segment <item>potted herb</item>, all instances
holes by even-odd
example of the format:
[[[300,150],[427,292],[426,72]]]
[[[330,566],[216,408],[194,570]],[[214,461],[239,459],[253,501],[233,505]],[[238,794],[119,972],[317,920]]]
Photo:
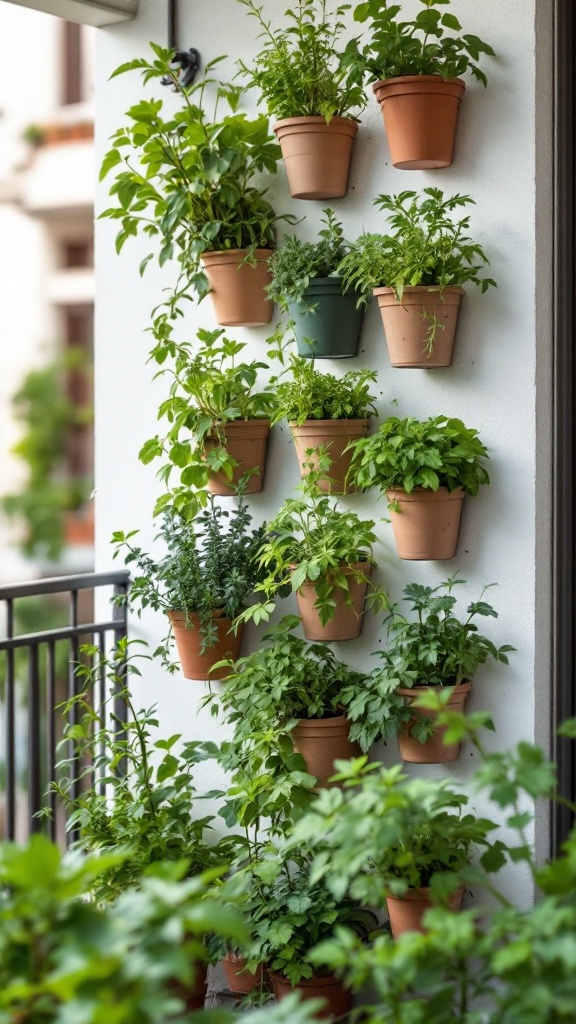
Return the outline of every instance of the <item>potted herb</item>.
[[[164,611],[168,615],[185,679],[207,680],[213,665],[227,657],[236,658],[240,655],[242,627],[233,632],[233,623],[260,579],[259,558],[262,553],[263,529],[251,529],[252,518],[243,502],[229,512],[224,511],[209,498],[208,507],[190,521],[173,510],[165,510],[158,537],[165,545],[167,553],[157,561],[130,542],[139,531],[113,533],[115,556],[125,551],[125,563],[136,570],[129,594],[130,606]],[[170,633],[158,650],[165,666],[173,672],[174,667],[170,662]],[[222,678],[217,670],[211,678]]]
[[[344,64],[341,40],[346,27],[345,16],[349,5],[339,4],[331,14],[326,0],[300,0],[285,12],[289,27],[281,30],[265,19],[255,0],[240,0],[261,26],[263,45],[250,68],[239,62],[249,84],[258,90],[271,116],[279,119],[273,127],[281,146],[292,197],[302,199],[330,199],[346,196],[353,143],[359,127],[352,112],[365,105],[361,70]]]
[[[381,107],[393,165],[405,169],[430,169],[446,167],[452,164],[459,106],[466,84],[460,77],[468,72],[486,87],[487,80],[478,63],[483,55],[494,56],[493,48],[473,34],[463,34],[459,19],[452,12],[436,9],[449,6],[449,0],[419,0],[422,7],[414,18],[404,21],[398,20],[403,8],[392,0],[368,0],[357,5],[353,16],[357,22],[369,23],[370,35],[368,43],[362,48],[357,38],[348,45],[346,63],[358,73],[362,71],[373,83],[373,90]]]
[[[385,235],[365,233],[350,247],[339,268],[345,288],[351,288],[361,295],[365,304],[371,295],[377,296],[392,366],[396,367],[431,368],[448,366],[451,362],[459,308],[464,291],[462,286],[469,282],[478,286],[483,293],[496,283],[490,278],[482,277],[481,272],[488,260],[481,246],[467,235],[470,223],[469,215],[454,220],[456,212],[474,202],[470,196],[457,194],[446,198],[441,190],[427,187],[421,195],[410,190],[394,196],[380,195],[374,204],[388,213],[391,232]]]
[[[176,257],[180,266],[182,290],[195,292],[200,300],[211,289],[217,322],[224,326],[269,324],[274,308],[264,289],[270,283],[268,261],[275,244],[275,228],[279,219],[295,220],[278,217],[266,197],[267,190],[254,180],[261,172],[276,173],[280,149],[269,136],[266,115],[251,118],[237,111],[242,89],[207,78],[187,88],[182,87],[170,51],[151,43],[155,60],[136,59],[116,69],[115,75],[135,70],[140,71],[146,83],[151,79],[169,79],[181,99],[181,109],[164,117],[162,100],[141,100],[127,112],[129,124],[116,132],[101,169],[101,179],[115,168],[115,178],[109,192],[119,203],[100,215],[122,222],[115,244],[119,252],[128,238],[141,232],[158,241],[160,264]],[[216,96],[211,114],[206,110],[206,86],[215,86]],[[208,76],[218,62],[219,58],[205,66]],[[141,264],[141,273],[154,254],[150,253]],[[229,112],[219,112],[223,103]],[[134,168],[134,156],[141,166]]]
[[[440,560],[454,557],[457,547],[462,505],[465,494],[476,496],[481,485],[490,483],[484,460],[489,456],[476,431],[466,427],[461,420],[438,416],[424,421],[409,417],[403,420],[393,416],[383,422],[377,434],[353,442],[350,479],[358,487],[377,487],[386,492],[399,558],[416,560]]]
[[[377,415],[374,404],[375,398],[370,392],[370,383],[376,383],[377,375],[375,371],[349,371],[341,377],[318,372],[310,361],[302,358],[291,357],[288,379],[279,378],[275,381],[277,404],[274,422],[286,417],[292,434],[301,476],[305,479],[312,471],[317,486],[325,493],[342,494],[354,489],[347,480],[351,457],[347,449],[351,441],[367,435],[371,416]]]
[[[333,211],[327,208],[323,220],[325,227],[319,231],[319,239],[315,242],[305,242],[295,236],[286,236],[269,261],[272,282],[268,290],[270,297],[289,313],[294,331],[299,355],[308,358],[348,358],[356,355],[363,323],[364,309],[352,292],[344,293],[342,280],[337,270],[351,246],[344,240],[342,224],[336,218]]]
[[[453,592],[454,588],[467,582],[454,576],[435,587],[411,584],[404,589],[404,599],[410,604],[412,618],[402,615],[396,606],[392,607],[386,621],[388,640],[386,648],[379,652],[382,663],[382,673],[392,688],[396,682],[397,692],[411,709],[410,720],[402,724],[398,737],[401,758],[406,762],[435,763],[457,760],[460,750],[459,742],[445,744],[446,726],[434,724],[440,710],[463,712],[477,669],[489,659],[507,665],[509,652],[515,649],[508,644],[497,648],[491,640],[479,633],[475,620],[480,616],[497,618],[497,611],[483,599],[485,587],[478,600],[469,604],[465,618],[459,618],[455,611],[457,599]],[[439,698],[434,709],[435,697]]]

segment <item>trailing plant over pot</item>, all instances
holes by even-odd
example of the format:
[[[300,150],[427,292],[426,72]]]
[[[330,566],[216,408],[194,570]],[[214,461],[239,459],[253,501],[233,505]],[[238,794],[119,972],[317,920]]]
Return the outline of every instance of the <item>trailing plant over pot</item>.
[[[349,476],[353,484],[359,487],[379,487],[387,496],[399,557],[407,559],[446,559],[454,557],[457,545],[462,505],[465,494],[476,496],[481,485],[490,483],[488,473],[483,463],[488,454],[476,431],[466,427],[461,420],[438,416],[424,421],[409,417],[403,420],[393,416],[383,422],[377,434],[352,443],[352,460]]]
[[[264,290],[269,281],[267,261],[275,244],[276,225],[280,219],[295,223],[291,216],[278,217],[265,195],[268,191],[255,181],[260,172],[276,173],[280,150],[269,134],[265,114],[252,118],[237,111],[243,89],[218,82],[209,76],[222,57],[207,64],[205,79],[187,88],[182,88],[172,52],[152,43],[153,60],[137,59],[120,66],[112,76],[139,70],[145,84],[154,79],[170,79],[181,100],[181,108],[174,114],[163,115],[163,100],[141,100],[127,111],[129,123],[115,133],[101,169],[102,180],[113,169],[116,175],[109,192],[119,203],[100,215],[121,222],[115,245],[119,253],[129,237],[142,233],[156,241],[160,265],[176,258],[180,269],[180,292],[188,296],[194,292],[201,300],[211,289],[218,323],[224,326],[269,323],[274,309]],[[207,110],[207,95],[216,92],[211,112]],[[140,263],[141,274],[155,252],[151,253]],[[229,111],[220,113],[222,103]],[[133,166],[134,156],[141,167]]]
[[[239,614],[261,578],[260,558],[263,553],[264,527],[251,529],[252,518],[245,504],[241,503],[229,512],[222,510],[209,496],[208,507],[193,520],[188,520],[172,510],[165,510],[158,537],[166,547],[168,553],[157,561],[130,542],[139,531],[113,533],[112,541],[116,548],[114,557],[124,552],[126,565],[134,566],[135,572],[128,599],[131,607],[161,610],[168,614],[185,678],[192,679],[207,679],[214,664],[226,657],[238,658],[243,630],[232,632],[232,622]],[[163,664],[170,672],[177,668],[170,660],[172,638],[170,632],[155,653],[161,656]],[[217,672],[211,678],[220,678]]]
[[[374,201],[376,206],[387,213],[390,232],[385,235],[365,233],[353,243],[338,268],[345,289],[352,288],[366,304],[372,294],[377,297],[383,322],[392,365],[424,368],[450,366],[463,285],[470,282],[479,287],[483,294],[496,281],[480,275],[489,262],[481,246],[468,235],[470,214],[457,218],[457,212],[475,202],[470,196],[458,194],[446,198],[440,189],[427,188],[421,193],[407,191],[394,195],[381,195]]]
[[[459,76],[469,73],[486,87],[487,79],[479,64],[483,56],[495,56],[493,48],[474,34],[462,34],[462,27],[456,15],[436,8],[449,6],[449,0],[420,0],[422,7],[413,19],[400,21],[401,5],[387,0],[368,0],[357,5],[353,15],[356,21],[370,24],[369,42],[363,46],[356,38],[347,45],[345,62],[354,72],[373,81],[373,90],[381,106],[393,164],[403,169],[431,169],[449,166],[452,162],[459,105],[466,85]]]
[[[201,328],[197,333],[198,347],[190,343],[173,344],[174,365],[168,369],[162,369],[158,375],[167,374],[172,378],[169,397],[160,405],[159,418],[166,418],[171,427],[164,439],[157,436],[146,442],[140,452],[140,460],[146,464],[158,457],[167,456],[169,461],[158,474],[167,484],[174,466],[180,471],[180,486],[170,492],[171,502],[176,508],[190,506],[190,487],[200,490],[196,499],[200,504],[205,498],[201,490],[206,488],[213,494],[228,495],[259,492],[262,488],[271,415],[276,412],[276,399],[269,384],[258,390],[258,371],[269,369],[267,364],[255,360],[246,363],[236,360],[246,346],[226,337],[223,330],[209,331]],[[159,502],[160,509],[166,507],[167,499],[164,495]]]
[[[327,0],[299,0],[284,13],[289,23],[280,30],[263,16],[263,7],[250,0],[239,0],[252,16],[256,18],[261,28],[262,47],[249,68],[240,60],[240,67],[249,85],[257,89],[271,116],[279,119],[273,128],[281,144],[292,197],[303,199],[322,199],[346,196],[352,148],[358,127],[353,112],[365,106],[361,69],[344,63],[341,39],[346,29],[347,4],[340,4],[330,11]]]

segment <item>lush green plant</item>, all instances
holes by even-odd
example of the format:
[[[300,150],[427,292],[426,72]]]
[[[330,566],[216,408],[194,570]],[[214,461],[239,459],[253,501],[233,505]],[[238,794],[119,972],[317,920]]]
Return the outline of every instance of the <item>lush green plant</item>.
[[[262,16],[263,8],[251,0],[238,0],[257,20],[263,30],[260,37],[264,42],[251,67],[240,61],[240,67],[250,85],[258,90],[267,107],[268,113],[279,119],[306,116],[323,116],[328,124],[334,115],[351,116],[353,111],[365,106],[361,73],[356,67],[344,66],[341,39],[346,27],[345,15],[349,8],[349,4],[339,4],[332,13],[328,8],[328,0],[299,0],[285,12],[290,24],[280,31]]]
[[[450,12],[443,12],[436,8],[449,6],[451,0],[419,0],[423,7],[412,20],[399,21],[398,16],[402,11],[402,6],[389,0],[368,0],[357,5],[354,14],[355,20],[362,23],[369,22],[370,36],[368,44],[362,48],[357,38],[347,46],[345,62],[358,74],[363,73],[372,80],[417,75],[439,75],[445,80],[450,80],[468,73],[485,85],[488,83],[485,75],[478,65],[483,55],[495,56],[493,48],[473,34],[453,35],[463,31],[458,18]]]
[[[309,420],[363,419],[377,414],[374,397],[370,392],[370,384],[378,382],[376,370],[349,371],[340,377],[316,371],[312,360],[292,355],[290,359],[290,378],[282,380],[280,376],[276,381],[277,408],[273,419],[274,423],[285,417],[290,422],[300,425]]]
[[[417,487],[437,491],[439,487],[446,487],[450,492],[459,486],[471,495],[476,495],[481,485],[489,483],[489,477],[482,461],[488,457],[487,450],[480,440],[477,431],[466,427],[461,420],[438,416],[425,421],[419,421],[412,417],[402,419],[391,417],[384,421],[376,434],[350,443],[353,454],[349,477],[355,485],[366,488],[376,486],[383,490],[400,489],[410,493]]]
[[[215,645],[217,632],[212,613],[218,609],[226,618],[234,619],[241,611],[247,598],[255,589],[262,574],[259,565],[263,552],[264,527],[251,529],[252,518],[245,504],[241,503],[229,512],[224,510],[209,497],[208,507],[193,520],[187,520],[169,509],[164,512],[162,525],[158,535],[167,548],[167,554],[157,561],[132,544],[131,539],[140,531],[114,532],[112,540],[116,548],[114,557],[125,551],[125,565],[134,566],[137,573],[132,582],[129,598],[130,606],[155,610],[193,612],[199,615],[202,650]],[[166,666],[172,669],[169,659],[171,640],[169,635],[155,654],[160,653]]]
[[[330,208],[323,210],[325,215],[321,220],[326,226],[318,231],[319,242],[305,242],[293,235],[284,236],[281,246],[274,252],[269,262],[272,279],[268,292],[271,299],[285,309],[292,303],[300,304],[305,301],[305,294],[313,278],[324,278],[337,275],[338,268],[350,249],[350,244],[344,239],[343,226]]]
[[[275,174],[281,150],[269,134],[266,115],[250,118],[237,110],[243,90],[236,86],[218,83],[211,76],[188,88],[182,88],[172,61],[173,52],[151,43],[155,60],[133,60],[116,69],[113,76],[136,70],[142,73],[143,82],[166,78],[172,82],[182,102],[181,110],[164,118],[162,100],[141,100],[126,113],[130,123],[112,135],[112,147],[105,156],[101,171],[102,180],[113,169],[118,169],[109,193],[117,198],[118,204],[100,215],[121,222],[115,245],[119,252],[128,238],[140,232],[159,241],[159,258],[161,265],[174,257],[179,261],[185,291],[192,289],[202,299],[209,287],[200,259],[203,252],[232,249],[246,250],[246,262],[254,262],[254,249],[274,247],[276,223],[282,218],[294,223],[293,217],[279,218],[266,198],[266,189],[255,183],[255,176],[264,171]],[[211,113],[206,111],[206,90],[217,94]],[[216,58],[205,67],[207,77],[222,58]],[[151,253],[140,264],[141,273],[155,253]],[[218,112],[222,102],[228,107],[228,114]],[[139,168],[131,162],[135,155]]]

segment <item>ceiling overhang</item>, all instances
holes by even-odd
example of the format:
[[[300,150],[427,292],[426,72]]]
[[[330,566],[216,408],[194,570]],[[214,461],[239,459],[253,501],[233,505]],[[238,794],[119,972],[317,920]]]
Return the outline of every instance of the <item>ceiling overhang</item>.
[[[58,16],[64,19],[98,27],[102,27],[134,18],[138,12],[138,0],[4,0],[6,2]]]

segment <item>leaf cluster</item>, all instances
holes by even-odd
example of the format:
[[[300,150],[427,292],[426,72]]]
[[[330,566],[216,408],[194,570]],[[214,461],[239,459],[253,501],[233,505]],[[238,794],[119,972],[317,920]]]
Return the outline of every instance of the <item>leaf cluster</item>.
[[[286,310],[290,304],[308,304],[306,294],[310,284],[315,278],[324,278],[337,276],[339,266],[351,247],[344,237],[342,224],[331,209],[323,210],[324,216],[321,220],[325,227],[318,232],[319,240],[315,242],[306,242],[293,235],[284,236],[282,243],[269,259],[269,264],[272,280],[268,290],[269,297]]]
[[[391,417],[384,421],[376,434],[350,443],[353,452],[349,478],[356,486],[367,488],[377,485],[382,491],[398,489],[411,493],[416,487],[436,491],[445,486],[450,492],[459,487],[472,496],[476,495],[481,485],[489,483],[489,477],[482,461],[488,457],[487,450],[480,440],[477,431],[466,427],[461,420],[438,416],[422,422],[412,417],[402,419]]]
[[[274,423],[285,417],[289,423],[301,425],[308,420],[364,419],[376,415],[375,396],[370,393],[370,384],[377,383],[377,372],[368,370],[350,371],[339,377],[329,373],[321,373],[315,369],[313,361],[305,358],[292,355],[290,359],[289,379],[275,379],[277,408],[273,418]]]
[[[346,28],[345,15],[350,8],[350,4],[340,4],[331,12],[328,0],[299,0],[285,12],[288,23],[281,31],[263,16],[263,8],[253,0],[239,0],[261,27],[262,46],[251,67],[239,60],[240,68],[248,85],[258,90],[269,114],[278,119],[306,116],[323,116],[328,124],[334,115],[351,117],[354,111],[365,106],[361,72],[355,67],[344,63],[341,40]]]

